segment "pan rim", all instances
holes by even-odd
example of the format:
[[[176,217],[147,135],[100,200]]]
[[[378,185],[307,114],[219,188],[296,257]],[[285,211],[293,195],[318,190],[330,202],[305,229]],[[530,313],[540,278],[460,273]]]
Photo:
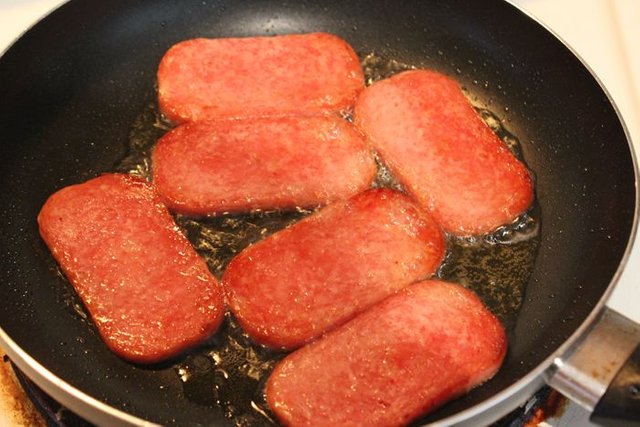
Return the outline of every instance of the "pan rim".
[[[135,416],[104,403],[73,386],[59,377],[34,359],[14,341],[8,335],[0,325],[0,347],[5,351],[9,358],[25,375],[54,399],[88,420],[100,424],[131,426],[156,426],[158,425]]]

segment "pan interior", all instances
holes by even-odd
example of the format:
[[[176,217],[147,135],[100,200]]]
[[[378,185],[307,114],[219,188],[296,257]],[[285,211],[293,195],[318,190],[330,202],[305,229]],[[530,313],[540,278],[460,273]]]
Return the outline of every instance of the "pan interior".
[[[445,1],[388,2],[272,1],[116,1],[107,3],[91,0],[69,2],[27,33],[0,60],[0,138],[3,155],[0,159],[2,261],[0,325],[20,346],[59,377],[100,400],[132,414],[163,424],[189,425],[239,422],[232,410],[201,402],[184,387],[183,376],[207,367],[201,351],[158,367],[133,366],[115,357],[103,345],[39,237],[35,217],[47,197],[60,188],[121,167],[130,154],[132,135],[152,140],[164,129],[135,125],[152,113],[155,100],[155,69],[163,53],[175,42],[192,37],[221,37],[321,31],[337,34],[347,40],[362,57],[372,53],[418,67],[434,68],[458,79],[476,106],[494,112],[503,127],[519,139],[524,157],[535,176],[541,228],[536,258],[518,316],[511,325],[509,351],[504,367],[493,380],[422,420],[430,422],[478,404],[522,378],[567,339],[589,314],[609,285],[623,255],[632,225],[635,200],[633,165],[624,132],[609,100],[577,59],[541,27],[504,2]],[[260,400],[259,387],[246,391],[246,405]],[[204,377],[201,387],[216,388],[215,378]],[[243,336],[230,335],[242,345]],[[207,346],[217,346],[215,337]],[[233,328],[232,318],[224,327]]]

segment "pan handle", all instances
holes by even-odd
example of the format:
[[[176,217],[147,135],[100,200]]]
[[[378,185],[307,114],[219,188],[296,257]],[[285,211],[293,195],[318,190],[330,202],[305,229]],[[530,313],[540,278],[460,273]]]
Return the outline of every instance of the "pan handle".
[[[590,421],[607,426],[640,426],[640,325],[611,309],[605,307],[598,318],[578,342],[563,355],[555,359],[547,380],[548,384],[592,413]]]
[[[635,421],[636,425],[640,425],[640,343],[623,366],[618,372],[602,397],[597,404],[591,417],[594,422],[601,424],[610,424],[610,420],[626,420],[623,425],[629,425],[628,421]]]

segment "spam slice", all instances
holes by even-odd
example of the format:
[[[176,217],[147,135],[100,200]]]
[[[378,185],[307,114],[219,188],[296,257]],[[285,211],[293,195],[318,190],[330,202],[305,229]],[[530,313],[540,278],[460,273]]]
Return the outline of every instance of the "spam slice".
[[[154,191],[145,181],[122,174],[106,174],[81,184],[69,186],[58,191],[47,200],[38,217],[41,236],[82,300],[105,343],[115,353],[124,358],[137,363],[153,363],[169,358],[200,342],[214,332],[222,322],[224,311],[223,293],[219,284],[180,231]]]
[[[372,152],[360,133],[349,123],[337,117],[288,117],[286,118],[235,120],[189,123],[178,126],[159,140],[153,152],[153,182],[168,207],[175,212],[198,216],[229,212],[249,211],[255,209],[286,209],[298,207],[315,207],[335,200],[348,198],[369,187],[377,170]]]
[[[357,95],[364,87],[364,76],[358,58],[351,46],[337,36],[324,33],[303,34],[261,37],[204,39],[200,38],[183,41],[170,48],[161,60],[157,74],[159,103],[164,114],[173,122],[193,121],[208,118],[229,118],[336,112],[352,105]]]
[[[438,225],[404,194],[388,189],[373,189],[359,194],[345,201],[334,202],[316,213],[244,250],[231,261],[222,279],[229,307],[245,331],[257,342],[274,348],[289,349],[296,348],[349,319],[378,301],[419,279],[430,277],[442,260],[445,246],[442,233]]]
[[[530,176],[526,168],[480,118],[455,81],[434,71],[415,70],[401,73],[388,79],[379,81],[368,87],[359,98],[355,110],[355,123],[366,135],[393,173],[416,199],[432,213],[446,231],[459,235],[482,234],[511,221],[528,208],[533,200],[533,190]]]
[[[289,355],[276,366],[266,385],[267,403],[284,425],[295,426],[394,426],[407,424],[413,419],[468,391],[493,376],[501,364],[506,351],[506,338],[501,324],[484,306],[474,293],[458,285],[439,281],[422,281],[407,287],[314,342]]]

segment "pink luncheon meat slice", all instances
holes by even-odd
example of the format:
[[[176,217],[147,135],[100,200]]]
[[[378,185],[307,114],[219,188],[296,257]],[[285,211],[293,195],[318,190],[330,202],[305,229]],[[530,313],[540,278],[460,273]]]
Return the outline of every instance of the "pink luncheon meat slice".
[[[270,407],[285,426],[403,426],[419,416],[466,392],[493,376],[499,368],[506,353],[506,337],[501,324],[484,306],[474,293],[460,286],[439,281],[422,281],[405,288],[359,315],[349,322],[286,357],[276,367],[266,384],[266,398]]]
[[[315,207],[335,200],[347,198],[369,187],[377,170],[371,150],[351,124],[337,117],[290,117],[286,118],[234,120],[189,123],[178,126],[160,139],[153,152],[153,182],[169,208],[176,212],[198,216],[213,215],[226,212],[240,212],[258,209],[290,209],[298,207]]]
[[[84,304],[104,341],[113,352],[130,361],[141,363],[157,362],[173,356],[199,343],[215,332],[223,320],[224,306],[222,289],[207,267],[178,228],[155,192],[145,181],[122,174],[106,174],[81,184],[69,186],[55,193],[47,200],[38,217],[41,236]]]
[[[335,202],[288,228],[276,233],[244,250],[231,261],[222,279],[230,308],[246,332],[258,343],[281,349],[295,348],[346,321],[380,300],[419,279],[431,276],[443,259],[445,244],[439,226],[409,198],[403,194],[389,189],[374,189],[359,194],[346,201]]]
[[[434,71],[416,70],[403,72],[392,77],[375,83],[362,92],[355,107],[355,123],[365,134],[394,174],[410,193],[430,212],[446,231],[459,235],[482,234],[511,221],[526,210],[532,202],[533,192],[531,178],[526,168],[480,118],[455,81]]]
[[[268,37],[193,39],[180,42],[169,49],[161,60],[157,74],[159,102],[161,109],[170,120],[177,122],[216,118],[254,117],[337,112],[351,105],[357,95],[364,87],[363,73],[357,56],[349,44],[336,36],[324,33],[311,33]]]

